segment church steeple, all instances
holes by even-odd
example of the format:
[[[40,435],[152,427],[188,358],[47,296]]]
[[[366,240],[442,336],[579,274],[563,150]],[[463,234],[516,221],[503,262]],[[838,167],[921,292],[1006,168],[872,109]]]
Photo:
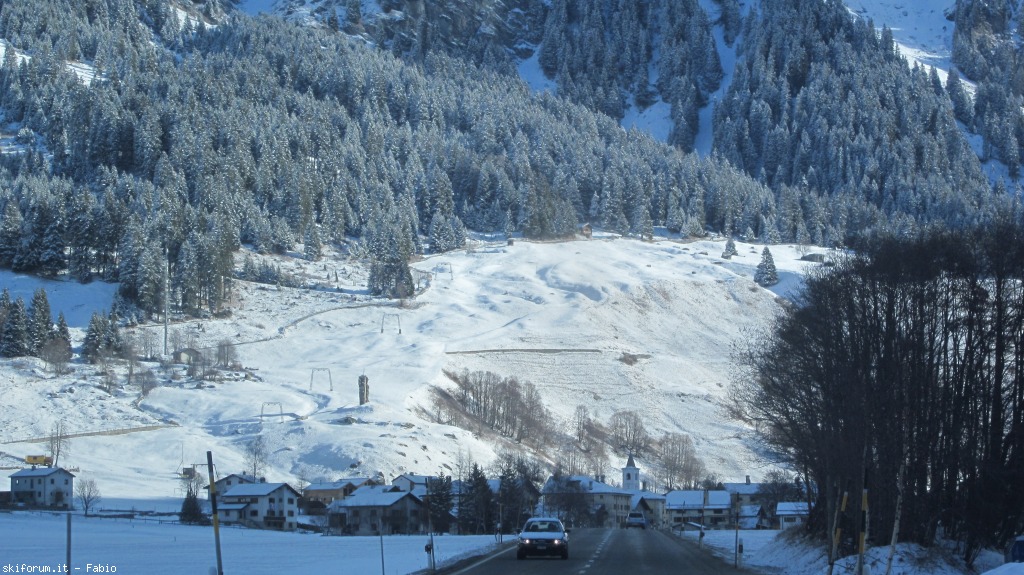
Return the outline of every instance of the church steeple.
[[[637,491],[641,489],[639,469],[636,467],[633,456],[630,452],[626,466],[622,470],[622,483],[623,489],[628,490]]]

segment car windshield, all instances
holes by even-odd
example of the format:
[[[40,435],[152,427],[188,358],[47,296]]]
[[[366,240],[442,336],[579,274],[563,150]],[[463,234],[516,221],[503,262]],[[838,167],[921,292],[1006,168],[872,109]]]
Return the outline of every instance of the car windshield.
[[[561,530],[560,526],[555,522],[533,522],[527,525],[526,531],[531,532],[560,532]]]

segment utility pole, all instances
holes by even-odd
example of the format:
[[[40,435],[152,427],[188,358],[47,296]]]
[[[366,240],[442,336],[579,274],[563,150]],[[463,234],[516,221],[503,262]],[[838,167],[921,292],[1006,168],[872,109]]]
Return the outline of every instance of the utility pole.
[[[168,338],[169,316],[169,255],[166,247],[164,248],[165,262],[163,277],[164,288],[163,299],[164,330],[163,349],[163,353],[165,357],[168,355]]]
[[[222,560],[219,532],[219,521],[217,509],[216,491],[213,460],[211,451],[207,451],[207,458],[209,481],[212,521],[212,525],[214,530],[217,566],[217,575],[224,575]]]

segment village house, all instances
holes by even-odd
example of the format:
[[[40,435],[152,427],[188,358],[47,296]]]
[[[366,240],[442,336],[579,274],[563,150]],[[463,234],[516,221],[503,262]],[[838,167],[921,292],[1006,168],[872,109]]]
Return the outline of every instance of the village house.
[[[392,480],[392,485],[398,487],[401,491],[411,492],[419,494],[425,493],[427,488],[427,481],[433,476],[412,474],[403,474],[396,477]]]
[[[303,499],[302,506],[311,514],[322,514],[328,505],[334,501],[343,499],[351,495],[355,490],[364,485],[375,485],[374,481],[369,478],[349,478],[332,482],[320,483],[311,483],[303,489]]]
[[[730,493],[733,499],[733,506],[734,510],[744,506],[754,504],[760,490],[761,483],[752,483],[748,474],[743,483],[724,483],[723,486],[726,491]]]
[[[34,467],[30,469],[23,469],[11,475],[11,498],[13,502],[36,506],[69,509],[73,508],[73,481],[75,476],[69,472],[59,467]]]
[[[218,496],[218,520],[225,524],[240,524],[246,526],[268,529],[293,530],[297,527],[298,503],[300,495],[296,490],[286,483],[243,483],[234,485]]]
[[[732,511],[732,497],[726,490],[676,490],[666,493],[666,516],[674,528],[684,528],[688,525],[693,526],[702,525],[706,528],[719,529],[733,526],[734,515]]]
[[[551,477],[543,488],[543,513],[559,516],[566,511],[558,508],[558,501],[568,495],[582,497],[593,521],[593,526],[604,527],[619,527],[623,525],[631,508],[632,496],[631,492],[610,485],[596,478],[578,475],[566,478],[564,483],[555,482]]]
[[[428,523],[427,510],[421,499],[409,491],[401,490],[395,485],[390,486],[362,486],[344,499],[332,501],[327,508],[329,529],[335,533],[357,535],[402,534],[425,533]]]
[[[639,512],[643,514],[646,520],[648,525],[656,528],[665,524],[666,496],[647,492],[636,492],[632,494],[630,512]]]
[[[807,502],[779,502],[776,506],[775,515],[778,529],[785,529],[806,523],[809,513],[809,507]]]
[[[262,478],[257,478],[249,474],[230,474],[215,481],[216,493],[222,495],[232,487],[237,485],[246,484],[254,484],[266,481]]]
[[[741,505],[738,510],[739,529],[760,529],[770,527],[770,520],[764,512],[761,504],[752,504],[748,505]]]

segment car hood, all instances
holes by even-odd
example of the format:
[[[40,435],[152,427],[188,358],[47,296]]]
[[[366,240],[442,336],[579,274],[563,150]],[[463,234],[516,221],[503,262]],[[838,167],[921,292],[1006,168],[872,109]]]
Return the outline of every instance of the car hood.
[[[533,540],[547,540],[552,541],[557,539],[564,540],[568,539],[567,533],[557,532],[521,532],[518,538]]]

